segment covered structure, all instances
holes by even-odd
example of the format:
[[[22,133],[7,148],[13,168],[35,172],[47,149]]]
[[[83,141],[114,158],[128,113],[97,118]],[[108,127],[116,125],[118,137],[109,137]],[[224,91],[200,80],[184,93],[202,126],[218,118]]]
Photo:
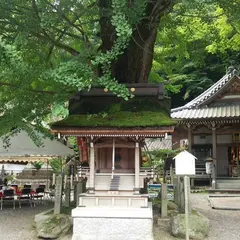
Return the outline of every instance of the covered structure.
[[[86,142],[86,145],[89,150],[89,156],[87,160],[89,163],[89,171],[87,174],[87,193],[79,196],[79,206],[73,211],[74,223],[74,239],[85,239],[82,233],[78,231],[83,222],[86,227],[86,221],[101,221],[101,227],[105,224],[107,229],[107,221],[98,220],[100,216],[104,219],[114,219],[121,218],[120,223],[128,221],[131,214],[131,223],[135,224],[135,229],[140,229],[139,220],[145,221],[146,225],[145,231],[151,235],[152,223],[152,211],[149,205],[147,195],[140,194],[140,189],[143,188],[144,180],[147,176],[147,172],[141,172],[141,148],[144,144],[145,138],[164,138],[167,133],[173,133],[175,121],[170,119],[170,99],[165,98],[163,94],[163,85],[137,84],[139,85],[128,85],[129,89],[135,96],[127,101],[112,94],[107,89],[97,88],[93,88],[88,92],[79,92],[70,100],[69,107],[70,116],[66,119],[55,123],[51,126],[53,133],[60,135],[71,136],[75,136],[81,139],[81,142]],[[94,238],[96,233],[89,229],[89,238]],[[87,220],[86,215],[93,219]],[[138,235],[144,234],[140,231]],[[128,237],[135,232],[130,233]]]
[[[0,140],[0,166],[4,166],[5,171],[8,173],[18,173],[22,171],[28,163],[39,162],[39,161],[47,163],[49,159],[56,157],[63,157],[70,156],[74,155],[74,151],[55,139],[52,139],[48,137],[44,137],[41,133],[36,133],[41,140],[42,145],[38,147],[29,136],[26,131],[20,130],[22,131],[17,132],[10,136],[7,142],[8,146],[7,147],[3,140],[4,138],[3,136]]]
[[[179,143],[174,147],[179,147],[184,146],[198,158],[198,164],[205,165],[204,160],[208,157],[212,157],[214,161],[213,182],[213,187],[222,188],[233,188],[235,184],[227,184],[229,183],[223,180],[229,177],[240,177],[240,145],[239,147],[240,139],[240,79],[238,70],[231,68],[221,79],[200,95],[185,105],[171,110],[171,117],[179,122],[173,135],[173,142]]]

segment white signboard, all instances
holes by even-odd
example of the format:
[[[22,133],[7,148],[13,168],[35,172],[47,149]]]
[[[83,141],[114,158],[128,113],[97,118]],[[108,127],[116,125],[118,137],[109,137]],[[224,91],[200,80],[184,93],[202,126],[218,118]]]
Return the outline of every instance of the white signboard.
[[[174,156],[175,162],[175,169],[176,175],[195,175],[195,163],[196,157],[187,151],[185,150],[181,152],[175,157]]]

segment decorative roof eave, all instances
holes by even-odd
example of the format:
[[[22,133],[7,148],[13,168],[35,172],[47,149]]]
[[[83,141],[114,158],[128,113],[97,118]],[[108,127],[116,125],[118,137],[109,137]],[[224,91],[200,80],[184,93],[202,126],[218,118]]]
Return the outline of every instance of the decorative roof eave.
[[[239,74],[238,70],[234,69],[225,74],[219,81],[218,81],[205,91],[197,97],[188,103],[183,106],[177,108],[171,109],[171,113],[172,113],[187,109],[191,109],[196,108],[208,103],[218,94],[225,89],[226,86],[233,80],[237,78],[239,78]]]
[[[231,124],[240,123],[240,118],[234,118],[226,119],[222,118],[216,119],[217,118],[213,118],[211,119],[179,119],[178,121],[178,125],[206,125],[214,123],[215,124]]]
[[[134,136],[155,137],[164,137],[166,133],[172,133],[174,130],[174,126],[168,126],[166,127],[146,128],[139,128],[131,129],[123,128],[119,129],[115,128],[108,128],[102,129],[104,128],[98,129],[99,128],[93,129],[94,128],[89,129],[73,128],[56,128],[52,129],[52,133],[59,134],[67,136],[74,136],[89,137],[93,136],[104,137],[119,137],[124,136],[122,137]]]
[[[41,161],[42,162],[46,162],[50,159],[54,157],[33,156],[10,156],[8,157],[0,157],[0,163],[9,163],[7,162],[16,163],[22,163],[37,162]]]
[[[201,106],[209,104],[211,102],[219,96],[219,94],[220,94],[225,91],[226,88],[235,80],[240,79],[239,76],[235,75],[230,78],[229,78],[227,82],[221,86],[220,87],[219,91],[217,88],[216,91],[217,92],[212,93],[212,95],[208,97],[205,98],[207,99],[202,100],[197,107],[201,107]]]

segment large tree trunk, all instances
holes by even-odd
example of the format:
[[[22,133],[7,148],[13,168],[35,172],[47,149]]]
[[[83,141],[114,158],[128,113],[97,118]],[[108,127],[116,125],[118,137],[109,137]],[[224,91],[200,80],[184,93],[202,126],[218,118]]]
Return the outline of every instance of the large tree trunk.
[[[123,55],[119,57],[117,61],[112,64],[112,75],[116,78],[119,83],[144,83],[148,82],[148,77],[151,69],[153,57],[154,46],[156,39],[157,32],[160,21],[161,16],[164,14],[165,10],[173,4],[174,0],[148,0],[145,17],[142,20],[135,28],[131,39],[129,44]],[[107,8],[109,11],[109,6],[111,6],[111,0],[100,0],[99,5],[101,13],[101,17],[100,21],[101,31],[100,35],[102,40],[101,50],[104,52],[110,50],[116,37],[113,26],[111,25],[110,16],[105,13]]]

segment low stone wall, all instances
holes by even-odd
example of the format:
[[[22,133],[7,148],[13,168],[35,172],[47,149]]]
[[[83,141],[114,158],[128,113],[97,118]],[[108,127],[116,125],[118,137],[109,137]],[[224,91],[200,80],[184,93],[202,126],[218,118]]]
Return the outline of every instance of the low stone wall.
[[[152,229],[152,210],[151,206],[144,208],[130,208],[104,207],[78,207],[72,210],[73,224],[73,235],[72,240],[121,240],[125,239],[132,240],[153,240]]]

